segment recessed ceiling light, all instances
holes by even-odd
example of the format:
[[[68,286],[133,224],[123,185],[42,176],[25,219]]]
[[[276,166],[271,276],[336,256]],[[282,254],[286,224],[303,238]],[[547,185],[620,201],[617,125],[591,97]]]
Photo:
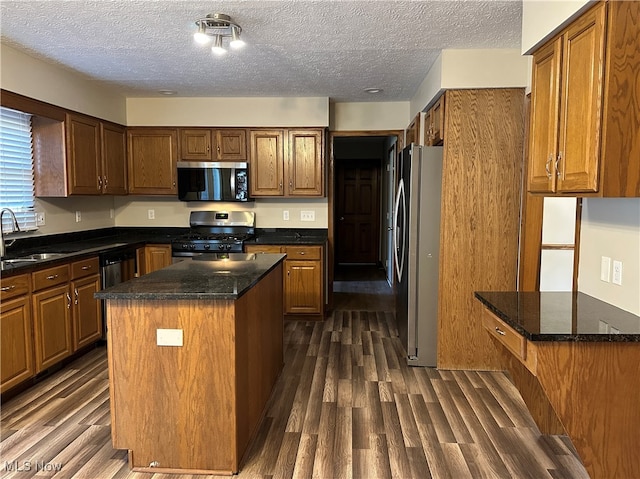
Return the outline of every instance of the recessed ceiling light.
[[[383,89],[381,88],[368,87],[370,88],[365,88],[364,91],[371,94],[377,94],[383,92]]]
[[[177,92],[173,90],[163,89],[162,90],[158,90],[158,94],[159,93],[162,95],[168,96],[172,96],[177,94]]]

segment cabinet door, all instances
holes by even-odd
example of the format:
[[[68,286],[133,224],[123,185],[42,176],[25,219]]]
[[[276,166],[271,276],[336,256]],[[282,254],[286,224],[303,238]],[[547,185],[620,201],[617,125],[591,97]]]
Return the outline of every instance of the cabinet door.
[[[431,141],[430,145],[440,145],[443,143],[444,135],[444,110],[445,94],[442,94],[437,102],[433,106],[431,109],[431,119],[432,123],[431,126],[432,130],[431,137]]]
[[[143,274],[147,274],[171,265],[172,264],[171,251],[171,245],[146,245],[144,253],[144,270]]]
[[[322,273],[320,261],[309,261],[285,260],[285,313],[294,314],[318,314],[322,313]]]
[[[180,129],[180,160],[205,161],[212,161],[212,151],[211,147],[212,143],[212,129],[201,128],[197,129]]]
[[[561,51],[562,41],[558,39],[535,53],[533,57],[533,66],[529,144],[528,188],[530,192],[554,192],[556,177],[554,168],[558,138],[560,81]]]
[[[586,13],[569,27],[563,37],[563,61],[561,109],[560,115],[561,127],[560,131],[557,192],[586,192],[598,190],[598,169],[600,154],[604,68],[604,47],[605,3]]]
[[[323,134],[322,130],[289,130],[288,135],[288,165],[285,178],[287,185],[286,196],[323,196],[324,175]]]
[[[69,194],[94,195],[102,194],[99,183],[100,169],[100,136],[99,121],[95,119],[78,115],[67,114],[66,119],[67,151]]]
[[[423,144],[426,146],[432,146],[433,118],[433,112],[431,108],[425,113],[424,122],[424,131]]]
[[[250,133],[250,147],[251,151],[250,174],[250,186],[251,196],[284,196],[284,174],[283,170],[284,164],[284,145],[283,147],[284,134],[282,130],[252,130]]]
[[[38,292],[32,296],[33,313],[35,332],[35,345],[36,373],[48,368],[71,354],[72,350],[71,323],[71,297],[69,293],[69,285],[65,284]]]
[[[178,149],[177,144],[177,129],[143,129],[128,129],[128,178],[129,194],[152,195],[173,195],[177,193],[176,182]]]
[[[126,128],[119,125],[101,122],[100,126],[102,150],[101,151],[101,167],[102,171],[101,184],[103,194],[118,195],[127,195],[127,167],[126,144]]]
[[[100,279],[99,275],[94,275],[74,281],[71,284],[73,295],[73,339],[74,351],[79,349],[100,339],[102,335],[102,323],[101,302],[94,298],[94,293],[100,290]]]
[[[216,151],[217,159],[221,161],[247,161],[247,147],[246,130],[242,129],[220,129],[216,131]]]
[[[35,374],[33,356],[33,350],[32,327],[29,297],[25,295],[14,300],[3,302],[1,306],[0,323],[0,392],[4,392]]]

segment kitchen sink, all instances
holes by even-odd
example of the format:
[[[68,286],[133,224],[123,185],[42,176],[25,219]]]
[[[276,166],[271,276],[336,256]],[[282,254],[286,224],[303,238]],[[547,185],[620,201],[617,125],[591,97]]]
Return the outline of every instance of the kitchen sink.
[[[17,262],[24,261],[37,261],[51,259],[59,257],[64,255],[64,253],[39,253],[37,254],[33,254],[26,256],[17,258],[14,260],[4,260],[7,261],[13,261]]]
[[[0,262],[0,267],[3,269],[9,267],[14,267],[27,264],[34,263],[40,261],[57,258],[65,255],[62,253],[38,253],[16,258],[4,259]]]

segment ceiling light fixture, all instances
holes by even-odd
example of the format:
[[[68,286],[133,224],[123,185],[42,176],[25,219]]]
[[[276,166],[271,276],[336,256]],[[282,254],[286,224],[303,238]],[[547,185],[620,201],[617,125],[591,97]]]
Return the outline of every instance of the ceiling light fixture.
[[[244,46],[245,42],[241,40],[240,35],[242,31],[241,26],[234,22],[229,15],[218,13],[213,14],[209,14],[205,17],[195,22],[199,30],[194,35],[194,40],[200,44],[210,44],[213,40],[212,50],[214,54],[221,55],[227,52],[222,43],[224,38],[229,38],[229,45],[235,49]]]
[[[371,94],[376,94],[384,92],[382,88],[377,88],[372,87],[368,88],[365,88],[364,91]]]

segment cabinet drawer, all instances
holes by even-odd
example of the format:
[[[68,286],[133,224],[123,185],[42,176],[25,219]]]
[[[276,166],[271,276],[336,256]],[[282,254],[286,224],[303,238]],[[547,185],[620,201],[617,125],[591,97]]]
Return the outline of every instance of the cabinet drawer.
[[[519,359],[524,361],[526,360],[527,346],[526,348],[527,342],[525,338],[488,310],[485,307],[483,318],[483,325],[491,335],[497,339]]]
[[[245,245],[245,252],[250,253],[281,253],[281,247],[277,245]]]
[[[284,247],[284,252],[286,252],[288,260],[320,260],[322,252],[322,247],[318,246],[288,246]]]
[[[71,279],[75,279],[90,275],[99,273],[99,262],[98,257],[94,257],[72,263],[71,268]]]
[[[34,292],[42,289],[57,285],[66,283],[70,280],[69,265],[63,265],[46,269],[32,273],[32,278],[33,290]]]
[[[29,293],[29,277],[28,273],[23,275],[15,276],[2,279],[0,283],[0,299],[3,301],[21,295]]]

